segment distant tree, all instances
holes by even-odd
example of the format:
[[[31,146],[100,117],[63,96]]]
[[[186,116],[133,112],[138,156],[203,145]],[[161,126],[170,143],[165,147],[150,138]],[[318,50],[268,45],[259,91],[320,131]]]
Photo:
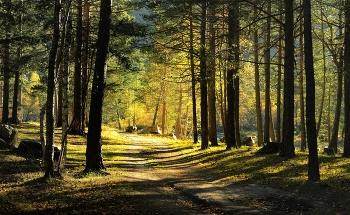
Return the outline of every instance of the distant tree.
[[[270,140],[270,102],[270,72],[270,61],[271,55],[270,57],[271,50],[270,52],[271,40],[271,16],[269,15],[267,17],[266,23],[266,27],[264,32],[265,36],[265,43],[264,58],[265,84],[265,111],[264,132],[264,143],[268,143]],[[267,14],[271,14],[271,0],[267,0]]]
[[[111,12],[112,4],[111,0],[101,0],[100,9],[100,15],[98,35],[97,48],[96,58],[95,63],[95,68],[92,87],[91,96],[90,108],[89,121],[87,142],[86,155],[86,166],[84,172],[97,171],[105,169],[103,162],[102,155],[102,142],[101,138],[102,124],[102,109],[104,97],[104,91],[106,82],[107,66],[109,43],[110,39],[111,19]]]
[[[282,136],[282,143],[281,147],[280,156],[290,158],[295,156],[294,139],[294,76],[294,15],[293,0],[285,0],[285,28],[284,26],[285,33],[285,51],[284,74],[284,98]]]
[[[6,34],[5,36],[6,40],[3,43],[3,60],[2,58],[3,67],[2,65],[3,81],[4,85],[3,86],[3,96],[2,119],[2,123],[8,123],[9,121],[9,108],[10,86],[10,78],[12,73],[11,69],[10,60],[10,46],[11,42],[10,42],[12,23],[11,18],[12,20],[12,4],[11,0],[7,0],[3,2],[4,4],[4,13],[6,14],[5,18],[6,22],[5,27]]]
[[[309,152],[308,163],[308,180],[313,181],[319,181],[320,179],[319,166],[318,159],[316,126],[315,113],[315,87],[314,72],[313,49],[312,38],[311,11],[311,7],[310,0],[304,0],[304,6],[303,4],[304,12],[304,39],[305,43],[304,47],[305,59],[306,83],[306,116],[307,138]]]

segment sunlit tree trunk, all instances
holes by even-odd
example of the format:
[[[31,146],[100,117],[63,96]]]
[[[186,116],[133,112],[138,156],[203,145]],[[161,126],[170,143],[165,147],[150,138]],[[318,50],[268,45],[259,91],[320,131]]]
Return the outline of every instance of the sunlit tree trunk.
[[[108,52],[110,38],[111,18],[111,12],[112,4],[111,0],[101,0],[100,11],[100,15],[98,35],[97,48],[96,58],[95,63],[95,68],[92,87],[90,108],[89,121],[87,142],[86,155],[86,165],[85,172],[95,171],[99,171],[105,168],[102,157],[102,142],[101,138],[102,124],[102,109],[104,97],[104,91],[106,83]]]

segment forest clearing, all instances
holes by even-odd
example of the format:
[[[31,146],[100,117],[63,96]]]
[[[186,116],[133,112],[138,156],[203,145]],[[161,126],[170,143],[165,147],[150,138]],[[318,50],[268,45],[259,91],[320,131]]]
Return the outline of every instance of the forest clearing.
[[[286,159],[276,155],[263,155],[255,153],[261,147],[251,147],[243,146],[239,149],[227,151],[224,144],[204,150],[200,150],[200,144],[194,144],[189,141],[179,141],[154,135],[145,135],[120,132],[113,128],[104,127],[102,134],[103,161],[106,167],[105,171],[83,174],[85,162],[86,138],[81,136],[68,135],[68,148],[64,174],[60,177],[50,179],[49,183],[43,182],[44,170],[41,165],[41,159],[35,159],[30,155],[8,150],[0,150],[0,192],[0,214],[287,214],[347,214],[349,209],[350,169],[350,160],[337,155],[331,156],[319,153],[321,182],[311,182],[307,180],[307,153],[297,151],[294,158]],[[17,126],[19,131],[18,141],[39,138],[39,127],[37,123],[25,123]],[[55,129],[55,137],[59,136],[60,129]]]

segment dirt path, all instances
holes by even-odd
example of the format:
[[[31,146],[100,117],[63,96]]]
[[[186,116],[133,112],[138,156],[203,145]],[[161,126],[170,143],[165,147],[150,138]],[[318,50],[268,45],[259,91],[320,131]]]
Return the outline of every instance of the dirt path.
[[[208,174],[208,172],[193,165],[190,161],[196,158],[188,158],[179,151],[174,150],[167,144],[149,137],[133,134],[125,134],[126,137],[132,140],[124,153],[125,161],[121,166],[123,168],[125,182],[130,184],[137,194],[133,201],[137,202],[145,214],[253,214],[327,214],[327,207],[315,207],[315,203],[312,203],[307,200],[286,192],[269,187],[263,187],[246,182],[235,182],[229,179],[222,179]]]

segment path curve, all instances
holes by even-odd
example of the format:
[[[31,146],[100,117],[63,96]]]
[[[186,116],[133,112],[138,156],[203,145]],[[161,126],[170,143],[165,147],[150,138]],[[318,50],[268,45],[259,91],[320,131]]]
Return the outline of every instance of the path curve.
[[[157,139],[148,136],[126,133],[120,134],[131,140],[124,154],[128,158],[124,160],[124,165],[129,168],[124,168],[124,180],[130,183],[137,184],[134,188],[140,195],[144,197],[145,204],[157,209],[156,214],[287,214],[325,214],[326,207],[316,207],[309,201],[296,196],[290,193],[270,187],[260,186],[247,182],[239,182],[228,179],[217,179],[201,168],[193,165],[189,159],[179,151],[173,149],[169,144]]]

